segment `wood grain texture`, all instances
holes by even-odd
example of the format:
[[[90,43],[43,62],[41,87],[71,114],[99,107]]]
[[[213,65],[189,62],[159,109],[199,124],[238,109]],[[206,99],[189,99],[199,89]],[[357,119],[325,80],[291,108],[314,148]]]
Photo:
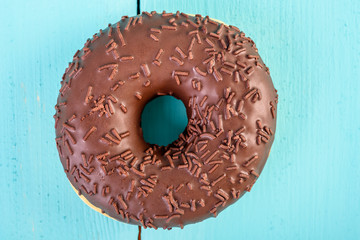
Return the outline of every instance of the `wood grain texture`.
[[[0,27],[2,34],[0,41],[0,72],[1,80],[0,95],[2,100],[1,109],[0,131],[3,136],[0,140],[0,190],[0,236],[0,240],[24,239],[119,239],[123,236],[137,236],[137,228],[116,222],[94,211],[84,204],[72,190],[61,166],[54,142],[55,134],[53,116],[62,74],[77,49],[81,48],[88,38],[106,26],[119,20],[122,15],[136,15],[136,0],[102,2],[98,1],[16,1],[1,1]]]
[[[177,11],[207,15],[238,27],[254,40],[264,61],[269,67],[275,86],[279,90],[278,125],[275,142],[265,169],[252,191],[217,217],[194,225],[186,226],[184,230],[143,230],[143,239],[341,239],[360,239],[360,158],[357,151],[360,147],[360,38],[359,34],[360,2],[347,0],[343,1],[328,0],[260,1],[193,0],[173,1],[160,0],[154,1],[141,0],[140,10]],[[0,94],[1,100],[0,137],[0,239],[136,239],[138,228],[111,220],[90,209],[74,194],[60,165],[54,140],[53,115],[61,76],[76,50],[99,29],[119,20],[122,15],[136,15],[136,0],[110,1],[103,3],[99,1],[23,1],[1,2],[0,27],[2,31],[0,54]]]

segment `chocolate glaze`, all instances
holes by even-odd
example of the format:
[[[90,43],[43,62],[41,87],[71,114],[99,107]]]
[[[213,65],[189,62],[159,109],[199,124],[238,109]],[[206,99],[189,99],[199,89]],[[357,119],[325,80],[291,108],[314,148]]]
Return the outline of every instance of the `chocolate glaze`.
[[[130,18],[125,16],[118,22],[99,32],[86,42],[84,48],[78,51],[64,74],[55,113],[56,142],[61,160],[69,181],[88,201],[119,221],[154,228],[169,228],[197,222],[216,215],[243,195],[245,191],[249,191],[261,172],[268,156],[275,135],[277,96],[268,69],[259,56],[254,42],[235,27],[222,24],[200,15],[191,16],[181,13],[144,13]],[[188,126],[175,142],[165,147],[148,144],[143,139],[140,121],[143,108],[152,99],[160,95],[171,95],[183,101],[187,108]]]

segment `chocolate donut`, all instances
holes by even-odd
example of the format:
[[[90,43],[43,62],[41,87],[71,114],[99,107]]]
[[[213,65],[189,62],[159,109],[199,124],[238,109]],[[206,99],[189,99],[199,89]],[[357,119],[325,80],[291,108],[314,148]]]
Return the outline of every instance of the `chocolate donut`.
[[[55,113],[56,143],[62,165],[71,184],[88,203],[100,209],[105,214],[117,220],[150,228],[182,227],[187,224],[201,221],[218,213],[241,197],[245,191],[250,191],[264,166],[274,139],[276,120],[277,95],[267,68],[259,56],[255,43],[236,27],[226,25],[200,15],[191,16],[183,13],[144,13],[134,17],[123,16],[120,21],[102,30],[87,41],[82,49],[76,52],[62,79]],[[140,122],[142,110],[147,103],[160,95],[170,95],[182,101],[186,107],[188,122],[187,127],[173,143],[161,147],[144,141]]]

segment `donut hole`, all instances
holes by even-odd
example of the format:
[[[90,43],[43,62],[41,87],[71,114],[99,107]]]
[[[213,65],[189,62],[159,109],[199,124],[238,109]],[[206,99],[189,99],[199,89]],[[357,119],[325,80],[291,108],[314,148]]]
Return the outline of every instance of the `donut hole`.
[[[174,142],[185,129],[188,123],[188,117],[187,119],[186,109],[182,101],[175,98],[171,96],[160,96],[155,98],[146,104],[142,112],[141,117],[141,126],[143,133],[143,137],[146,142],[152,144],[156,144],[160,146],[166,146]]]

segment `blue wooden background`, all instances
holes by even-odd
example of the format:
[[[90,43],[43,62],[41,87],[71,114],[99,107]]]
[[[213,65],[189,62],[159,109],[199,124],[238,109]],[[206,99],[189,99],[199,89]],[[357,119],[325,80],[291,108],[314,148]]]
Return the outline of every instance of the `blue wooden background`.
[[[360,239],[360,20],[360,0],[304,0],[288,1],[266,0],[262,1],[194,0],[169,1],[163,0],[140,0],[140,10],[174,11],[179,10],[189,13],[199,13],[237,26],[255,41],[263,59],[270,68],[272,78],[279,92],[278,125],[275,142],[265,169],[251,192],[223,212],[215,219],[210,219],[198,224],[186,226],[184,230],[144,230],[142,239]],[[54,140],[54,122],[52,117],[62,74],[77,49],[82,47],[86,39],[102,28],[119,20],[122,15],[136,15],[137,0],[85,1],[0,0],[0,134],[0,239],[106,239],[136,239],[137,227],[114,221],[92,210],[81,201],[71,188],[61,167]]]

